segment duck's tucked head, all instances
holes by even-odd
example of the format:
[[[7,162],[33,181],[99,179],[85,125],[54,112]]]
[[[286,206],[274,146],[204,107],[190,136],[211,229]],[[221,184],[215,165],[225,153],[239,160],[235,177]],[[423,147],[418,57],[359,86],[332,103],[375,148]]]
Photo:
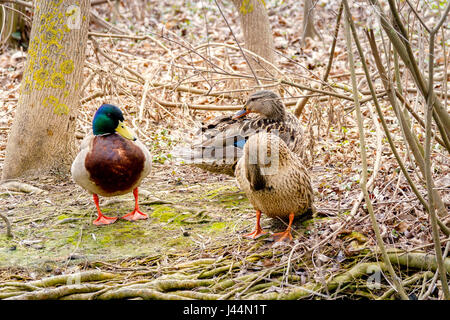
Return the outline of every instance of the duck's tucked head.
[[[107,104],[103,104],[96,112],[94,116],[93,123],[93,131],[94,135],[105,135],[110,134],[117,133],[127,139],[132,140],[136,140],[136,138],[129,128],[124,124],[124,119],[122,111],[117,107],[113,105]]]
[[[242,110],[234,115],[233,119],[239,118],[251,112],[259,113],[262,117],[275,120],[284,120],[286,113],[284,105],[281,100],[280,96],[275,93],[271,91],[266,90],[262,90],[254,93],[250,95],[247,101]]]

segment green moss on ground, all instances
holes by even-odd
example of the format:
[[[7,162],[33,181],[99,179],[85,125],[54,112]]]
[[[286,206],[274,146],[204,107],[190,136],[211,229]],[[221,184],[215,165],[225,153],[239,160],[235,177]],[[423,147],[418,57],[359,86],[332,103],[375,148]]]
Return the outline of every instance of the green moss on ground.
[[[77,263],[81,261],[112,260],[144,255],[151,256],[161,252],[189,250],[193,243],[192,237],[212,236],[221,238],[231,234],[236,225],[236,221],[245,221],[241,218],[250,212],[251,207],[243,193],[241,193],[233,181],[218,183],[168,186],[171,191],[152,189],[151,183],[141,187],[151,193],[150,199],[140,198],[141,210],[149,215],[149,219],[132,222],[120,220],[111,225],[98,227],[91,223],[96,217],[96,210],[90,195],[75,185],[68,185],[64,188],[55,188],[43,198],[37,195],[23,195],[17,204],[7,213],[13,223],[14,239],[8,239],[4,234],[0,234],[0,267],[16,267],[45,268],[50,264]],[[106,206],[102,204],[110,199],[101,198],[100,204],[103,214],[110,216],[121,216],[129,212],[134,207],[134,201],[131,195],[111,198],[121,200]],[[164,201],[152,201],[153,197]]]

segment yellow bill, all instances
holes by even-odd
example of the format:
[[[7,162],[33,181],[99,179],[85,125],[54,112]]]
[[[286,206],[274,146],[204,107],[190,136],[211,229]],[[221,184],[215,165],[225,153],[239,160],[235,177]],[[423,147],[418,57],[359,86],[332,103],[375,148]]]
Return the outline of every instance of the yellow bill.
[[[137,139],[131,129],[126,126],[122,121],[119,121],[119,123],[115,131],[123,137],[127,139],[135,141]]]

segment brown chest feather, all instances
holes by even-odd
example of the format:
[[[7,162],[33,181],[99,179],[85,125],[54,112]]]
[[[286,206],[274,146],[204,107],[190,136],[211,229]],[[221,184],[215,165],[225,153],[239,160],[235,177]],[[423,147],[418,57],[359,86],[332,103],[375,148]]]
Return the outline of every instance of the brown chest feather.
[[[144,168],[145,160],[145,155],[133,142],[124,138],[117,134],[112,134],[105,136],[96,136],[93,141],[92,149],[87,155],[85,161],[85,166],[90,175],[90,180],[107,192],[123,191],[132,187],[139,179]]]

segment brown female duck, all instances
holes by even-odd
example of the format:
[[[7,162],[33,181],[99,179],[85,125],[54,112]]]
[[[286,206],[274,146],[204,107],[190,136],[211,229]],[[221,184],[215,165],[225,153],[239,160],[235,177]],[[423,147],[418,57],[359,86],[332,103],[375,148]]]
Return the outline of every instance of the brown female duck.
[[[245,235],[254,239],[260,235],[265,233],[260,226],[261,211],[271,218],[289,218],[288,228],[283,232],[273,234],[272,236],[276,241],[287,240],[292,240],[291,226],[295,216],[303,214],[312,206],[313,194],[310,178],[298,155],[291,151],[283,140],[274,134],[265,132],[259,132],[249,138],[244,148],[244,152],[235,169],[235,175],[239,186],[246,194],[250,202],[256,210],[256,226],[254,231]]]
[[[200,130],[198,136],[201,140],[195,143],[192,148],[183,148],[174,151],[175,155],[183,159],[186,164],[191,164],[211,172],[225,174],[233,176],[237,162],[242,155],[242,151],[245,144],[249,137],[260,131],[275,132],[282,139],[283,139],[291,151],[300,155],[302,151],[303,130],[299,121],[293,114],[287,111],[280,97],[276,93],[267,90],[263,90],[251,94],[248,99],[242,110],[233,116],[224,116],[216,118],[213,122],[203,126]]]

